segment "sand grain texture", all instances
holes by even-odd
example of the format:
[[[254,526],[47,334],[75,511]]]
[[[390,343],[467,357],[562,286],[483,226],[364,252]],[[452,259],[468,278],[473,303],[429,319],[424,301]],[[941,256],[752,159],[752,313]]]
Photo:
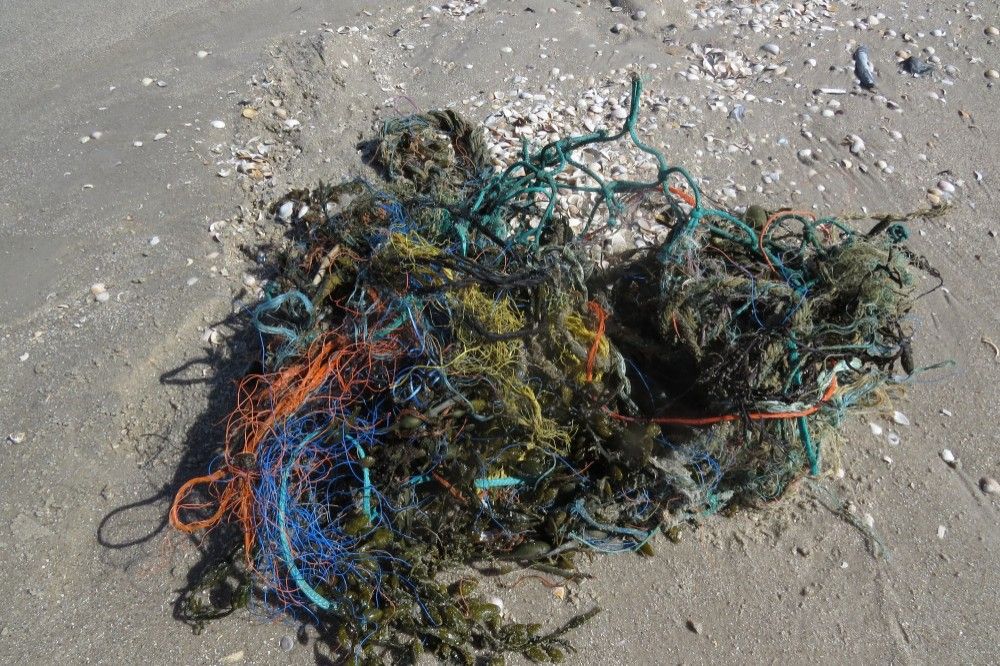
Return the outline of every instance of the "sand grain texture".
[[[354,146],[381,116],[448,105],[482,120],[493,110],[495,91],[545,94],[549,84],[567,99],[634,64],[647,76],[647,89],[675,100],[660,113],[654,139],[728,205],[817,205],[822,212],[901,211],[925,206],[928,187],[959,181],[948,216],[913,224],[914,245],[942,272],[948,288],[921,299],[916,310],[918,364],[953,358],[956,368],[916,381],[902,403],[848,422],[841,448],[845,478],[825,481],[870,516],[892,559],[873,558],[863,536],[805,493],[771,512],[712,519],[677,545],[661,540],[654,559],[599,557],[589,568],[597,576],[563,600],[528,584],[499,593],[515,618],[564,618],[597,602],[607,610],[575,635],[579,664],[748,663],[989,663],[997,661],[999,500],[980,491],[979,478],[1000,476],[996,386],[1000,364],[985,339],[999,342],[1000,184],[998,89],[983,73],[1000,65],[1000,47],[984,28],[1000,23],[995,5],[910,7],[864,1],[839,7],[821,22],[834,30],[726,25],[697,30],[693,3],[642,1],[619,13],[600,3],[490,1],[463,19],[398,2],[190,2],[142,3],[120,11],[105,2],[41,2],[4,8],[0,29],[0,139],[6,167],[0,188],[0,434],[25,432],[24,442],[0,442],[0,663],[323,663],[324,648],[309,640],[283,653],[279,641],[297,627],[238,614],[196,636],[173,618],[173,605],[199,555],[194,543],[164,527],[170,491],[206,466],[220,440],[224,411],[257,343],[239,322],[255,298],[258,253],[281,229],[255,214],[289,188],[362,173]],[[735,100],[716,83],[679,77],[692,63],[692,41],[783,65],[738,83],[751,97],[742,123],[728,117]],[[252,186],[229,161],[232,147],[273,140],[272,177]],[[917,79],[897,71],[895,51],[928,47],[942,60],[935,74]],[[879,72],[876,92],[859,91],[850,54],[863,40]],[[900,436],[899,447],[871,435],[869,420]],[[835,107],[813,89],[844,88]],[[857,156],[841,141],[854,133],[866,146]],[[864,30],[848,24],[881,12],[886,16]],[[103,282],[111,298],[98,304],[90,292]],[[944,447],[960,457],[957,469],[940,459]],[[893,424],[892,408],[905,412],[911,426]],[[760,50],[770,41],[781,45],[778,56]]]

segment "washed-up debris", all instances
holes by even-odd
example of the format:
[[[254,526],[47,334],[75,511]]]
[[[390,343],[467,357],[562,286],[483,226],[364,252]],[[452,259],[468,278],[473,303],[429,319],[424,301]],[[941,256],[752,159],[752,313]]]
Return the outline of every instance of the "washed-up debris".
[[[236,664],[240,663],[244,660],[245,654],[244,650],[240,650],[226,655],[219,660],[220,664]]]
[[[244,378],[219,464],[180,487],[169,515],[174,527],[191,533],[231,520],[239,532],[226,559],[208,571],[183,605],[195,624],[228,612],[258,592],[269,606],[315,618],[350,662],[370,664],[415,660],[423,653],[462,664],[515,652],[532,661],[561,661],[571,646],[565,636],[596,613],[589,610],[550,632],[504,617],[502,605],[478,594],[476,577],[452,575],[456,566],[536,567],[572,582],[580,553],[652,553],[658,533],[676,540],[683,530],[720,511],[778,500],[805,475],[821,475],[837,429],[854,407],[882,404],[896,379],[893,371],[910,339],[909,314],[922,262],[907,247],[905,226],[885,223],[878,232],[860,233],[840,219],[794,209],[732,211],[709,207],[694,177],[639,137],[640,82],[636,78],[618,132],[591,131],[528,145],[499,169],[485,132],[449,110],[392,118],[370,143],[371,161],[382,177],[291,191],[269,208],[290,238],[252,321],[265,343],[261,371]],[[588,157],[630,142],[653,163],[606,173]],[[634,242],[639,208],[660,228],[643,247]]]
[[[105,283],[96,283],[90,288],[90,292],[96,302],[104,303],[110,300],[110,294],[107,290]]]
[[[855,73],[862,87],[866,89],[870,89],[874,88],[876,84],[874,67],[872,65],[867,47],[861,45],[854,52]]]
[[[279,219],[286,222],[291,219],[294,209],[295,203],[291,201],[285,201],[278,209],[277,215]]]
[[[852,134],[845,138],[842,144],[849,146],[849,149],[852,154],[859,156],[865,151],[866,145],[864,141],[860,136]]]
[[[929,73],[934,69],[933,65],[918,57],[914,56],[908,56],[901,64],[903,70],[915,76],[918,76]]]

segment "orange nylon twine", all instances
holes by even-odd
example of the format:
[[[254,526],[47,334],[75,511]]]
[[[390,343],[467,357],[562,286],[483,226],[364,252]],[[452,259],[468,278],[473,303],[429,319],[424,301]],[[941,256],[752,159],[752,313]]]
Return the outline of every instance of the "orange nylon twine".
[[[837,379],[835,375],[819,402],[803,410],[788,412],[754,412],[747,414],[729,414],[705,417],[664,417],[642,418],[631,417],[607,410],[608,414],[615,419],[628,422],[650,423],[660,425],[707,426],[719,423],[746,419],[754,421],[790,419],[809,416],[817,412],[825,402],[829,401],[838,388]]]
[[[600,305],[595,301],[589,301],[587,305],[589,310],[594,314],[597,319],[597,326],[594,339],[588,352],[586,366],[586,382],[593,382],[594,368],[599,347],[605,333],[606,313]]]
[[[193,478],[183,484],[175,495],[169,514],[170,525],[183,532],[190,533],[214,527],[228,514],[233,514],[243,527],[245,554],[253,553],[257,518],[254,509],[253,479],[255,472],[235,463],[237,456],[245,454],[255,461],[258,447],[276,425],[299,411],[312,393],[331,378],[343,395],[365,389],[366,380],[359,376],[364,368],[371,368],[377,356],[391,356],[398,351],[398,344],[391,339],[370,343],[347,343],[344,338],[329,334],[314,341],[306,353],[302,362],[291,365],[274,374],[247,376],[240,385],[236,408],[230,418],[226,433],[225,466],[210,474]],[[189,502],[188,497],[199,486],[209,486],[209,492],[214,498],[215,510],[209,517],[186,522],[180,512],[205,510],[212,506],[212,501]],[[237,443],[237,432],[241,433],[242,443]]]
[[[694,196],[683,190],[679,188],[673,186],[669,186],[668,189],[669,192],[680,198],[689,205],[693,206],[697,205]]]

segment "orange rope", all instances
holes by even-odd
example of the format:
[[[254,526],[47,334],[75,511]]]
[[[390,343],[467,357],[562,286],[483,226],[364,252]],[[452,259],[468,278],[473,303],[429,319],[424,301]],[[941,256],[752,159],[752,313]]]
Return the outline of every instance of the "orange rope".
[[[668,189],[669,192],[680,198],[689,205],[693,206],[697,205],[694,196],[683,190],[679,188],[673,186],[669,186]]]
[[[594,368],[599,347],[605,332],[606,314],[602,307],[595,301],[588,301],[588,309],[597,317],[597,326],[594,339],[588,352],[586,368],[586,382],[593,382]]]
[[[636,418],[627,416],[608,410],[608,414],[615,419],[628,422],[637,422],[664,425],[705,426],[712,425],[723,422],[736,421],[745,418],[752,421],[775,420],[790,419],[809,416],[815,413],[821,408],[822,404],[830,399],[838,388],[837,379],[835,375],[818,403],[802,410],[791,412],[754,412],[746,415],[736,414],[729,414],[706,417],[670,417]]]
[[[208,518],[188,523],[183,522],[179,516],[179,512],[182,507],[186,509],[197,508],[190,505],[184,505],[183,501],[192,490],[197,486],[205,484],[212,484],[221,479],[229,472],[228,467],[217,470],[209,475],[195,477],[189,480],[182,485],[176,494],[169,513],[169,518],[171,526],[186,533],[192,533],[201,529],[211,527],[220,521],[223,515],[229,507],[232,499],[224,492],[218,503],[216,511]]]
[[[365,390],[366,381],[358,376],[363,366],[371,367],[380,355],[390,357],[397,351],[398,345],[390,339],[372,343],[348,343],[342,336],[326,335],[314,341],[301,361],[272,374],[247,376],[240,384],[236,408],[230,417],[226,432],[225,466],[208,475],[196,477],[183,484],[175,495],[169,514],[170,525],[183,532],[190,533],[214,527],[228,514],[233,515],[243,528],[245,551],[248,555],[253,552],[257,519],[252,478],[254,472],[242,469],[233,462],[240,453],[256,457],[257,449],[276,425],[297,412],[323,383],[332,379],[343,394]],[[207,486],[214,497],[215,511],[206,518],[186,522],[181,515],[182,511],[206,510],[213,502],[187,502],[188,498],[198,486]]]
[[[464,505],[468,504],[468,500],[464,496],[461,491],[436,471],[432,471],[431,476],[457,500]]]
[[[677,339],[681,339],[681,335],[680,331],[677,317],[676,312],[671,314],[671,320],[675,334]]]

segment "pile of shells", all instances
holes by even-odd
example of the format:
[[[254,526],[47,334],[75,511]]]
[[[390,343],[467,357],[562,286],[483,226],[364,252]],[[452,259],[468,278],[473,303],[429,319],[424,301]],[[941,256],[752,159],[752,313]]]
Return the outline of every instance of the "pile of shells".
[[[763,63],[753,62],[744,54],[738,51],[729,51],[709,46],[692,43],[689,47],[695,61],[688,69],[686,76],[689,80],[699,80],[703,78],[710,81],[717,80],[727,88],[735,87],[736,79],[750,76],[763,70],[765,66]]]
[[[228,159],[217,161],[219,168],[218,173],[219,177],[227,177],[235,171],[240,178],[255,182],[263,181],[273,177],[273,170],[271,160],[273,141],[256,136],[246,141],[243,146],[229,145],[230,156]],[[223,143],[213,147],[213,152],[220,153],[225,149]]]
[[[703,30],[720,27],[741,29],[744,34],[747,30],[757,33],[774,30],[792,34],[829,30],[836,21],[836,16],[830,0],[801,0],[789,3],[771,0],[764,2],[713,3],[709,5],[700,4],[688,12],[698,29]]]
[[[438,9],[443,13],[464,21],[466,17],[475,12],[485,5],[486,5],[488,0],[449,0],[438,7],[430,7],[431,12]]]
[[[484,120],[491,155],[498,169],[502,169],[520,159],[524,141],[533,152],[549,142],[570,136],[605,130],[610,134],[617,132],[628,118],[629,84],[627,80],[604,79],[582,91],[575,99],[567,100],[551,86],[543,95],[517,89],[504,93],[493,93],[500,106]],[[606,248],[614,252],[661,241],[666,230],[655,221],[657,195],[652,193],[633,197],[624,202],[628,210],[615,228],[607,228],[607,210],[602,206],[587,230],[601,237]],[[580,163],[605,179],[656,181],[657,165],[653,156],[640,150],[627,137],[615,142],[594,144],[575,155]],[[598,196],[594,193],[574,192],[560,196],[557,203],[557,211],[567,217],[571,228],[582,231]],[[648,91],[643,94],[637,131],[653,145],[657,144],[654,134],[659,127],[657,115],[667,109],[672,101],[667,97]],[[593,181],[580,169],[569,165],[557,178],[558,182],[576,186],[593,185]],[[514,78],[515,85],[524,81],[518,77]]]

